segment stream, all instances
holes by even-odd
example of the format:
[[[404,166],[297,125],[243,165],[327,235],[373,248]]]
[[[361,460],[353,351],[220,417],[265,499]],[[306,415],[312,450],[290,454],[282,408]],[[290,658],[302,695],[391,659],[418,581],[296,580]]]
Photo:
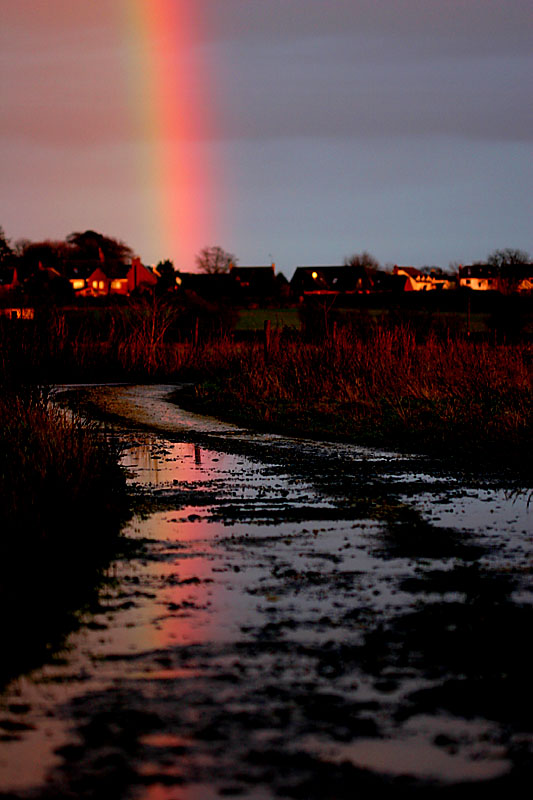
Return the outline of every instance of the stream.
[[[105,429],[119,442],[136,511],[122,530],[131,547],[107,568],[96,606],[82,613],[79,626],[43,666],[10,682],[0,697],[0,798],[133,798],[141,800],[209,800],[219,797],[333,799],[364,797],[378,789],[387,797],[405,789],[414,797],[485,797],[488,789],[520,796],[531,783],[532,758],[531,669],[527,650],[533,618],[532,599],[533,506],[527,491],[499,484],[493,477],[457,474],[433,460],[336,444],[256,433],[182,410],[166,399],[173,386],[86,386],[68,394],[71,406],[80,398],[106,413]]]

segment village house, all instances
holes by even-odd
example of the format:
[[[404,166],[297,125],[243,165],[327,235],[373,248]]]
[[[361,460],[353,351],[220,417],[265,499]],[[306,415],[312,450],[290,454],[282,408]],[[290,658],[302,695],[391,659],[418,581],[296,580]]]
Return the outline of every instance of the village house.
[[[516,290],[521,293],[529,293],[533,292],[533,264],[526,264],[524,265],[519,265],[523,268],[517,271],[517,276],[518,280]]]
[[[297,267],[290,283],[292,294],[296,297],[302,299],[306,296],[315,295],[331,295],[365,293],[370,291],[371,282],[365,267],[343,266],[303,266]]]
[[[282,273],[275,274],[275,263],[268,266],[241,266],[231,265],[228,272],[220,273],[195,273],[179,272],[176,281],[180,289],[186,292],[191,292],[205,300],[214,301],[221,300],[229,304],[245,306],[254,306],[279,302],[282,299],[287,299],[289,292],[289,283]]]
[[[142,264],[139,258],[133,258],[130,266],[118,266],[106,268],[105,264],[99,266],[86,278],[82,278],[79,274],[70,278],[70,284],[77,295],[86,297],[91,296],[95,297],[111,295],[121,295],[126,296],[131,294],[153,290],[157,284],[158,278],[157,272],[146,267]]]
[[[400,276],[405,278],[404,291],[424,291],[447,290],[456,288],[456,283],[453,277],[445,274],[438,270],[433,269],[426,272],[411,266],[403,266],[395,265],[393,271],[393,275]]]
[[[533,292],[533,264],[528,263],[511,265],[501,269],[499,277],[499,290],[503,293],[517,293],[524,294]]]
[[[193,294],[200,298],[210,301],[229,301],[233,296],[235,284],[229,273],[201,273],[179,272],[176,279],[177,284],[179,289],[184,292]]]
[[[269,266],[238,266],[231,264],[230,269],[230,274],[235,284],[235,296],[240,304],[257,305],[264,302],[271,303],[283,298],[287,298],[289,293],[289,284],[282,272],[276,275],[274,262]]]
[[[459,288],[467,288],[476,291],[497,291],[499,288],[499,281],[498,268],[488,264],[477,264],[475,265],[468,265],[459,267]]]
[[[0,316],[6,317],[11,320],[33,320],[35,315],[35,310],[31,307],[12,307],[10,308],[0,308]]]
[[[352,298],[358,295],[381,294],[388,294],[402,291],[404,287],[402,278],[380,270],[368,268],[364,266],[343,265],[339,266],[298,267],[295,272],[291,281],[291,289],[293,296],[301,302],[307,297],[326,295],[327,296]]]

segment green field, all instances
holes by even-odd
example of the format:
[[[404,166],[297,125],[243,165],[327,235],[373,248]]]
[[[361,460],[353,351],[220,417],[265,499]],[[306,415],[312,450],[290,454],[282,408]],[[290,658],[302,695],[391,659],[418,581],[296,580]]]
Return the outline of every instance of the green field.
[[[270,321],[272,328],[277,328],[281,329],[285,327],[300,330],[301,324],[298,308],[287,308],[285,309],[244,309],[239,311],[239,317],[235,327],[235,331],[254,331],[263,329],[265,321]]]
[[[298,308],[267,309],[252,308],[240,310],[238,319],[235,327],[235,331],[263,331],[265,321],[270,321],[272,329],[279,329],[288,328],[300,331],[302,327],[302,322]],[[422,323],[430,321],[440,323],[440,327],[448,327],[453,330],[467,330],[469,324],[471,333],[488,333],[491,329],[491,314],[484,312],[471,313],[469,321],[466,311],[443,311],[437,310],[432,312],[416,311],[410,313],[411,323]],[[334,317],[347,323],[350,319],[363,318],[377,322],[383,317],[391,313],[389,309],[378,308],[358,309],[341,308],[333,311]]]

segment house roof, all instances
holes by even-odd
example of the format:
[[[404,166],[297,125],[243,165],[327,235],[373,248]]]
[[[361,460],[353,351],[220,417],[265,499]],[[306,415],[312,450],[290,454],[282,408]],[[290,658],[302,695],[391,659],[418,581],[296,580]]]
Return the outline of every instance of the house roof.
[[[230,273],[237,275],[240,273],[247,275],[255,274],[264,276],[269,275],[273,275],[275,271],[275,266],[276,265],[272,264],[267,266],[244,266],[232,265],[230,268]]]
[[[405,266],[395,265],[393,270],[393,274],[397,275],[401,272],[413,278],[419,277],[422,273],[417,268],[410,266]]]
[[[234,280],[244,288],[257,291],[267,291],[272,288],[275,280],[275,269],[274,264],[267,266],[232,266],[230,269],[230,274]]]
[[[97,267],[88,277],[88,281],[99,280],[110,281],[111,279],[109,275],[101,267]]]
[[[482,278],[490,278],[497,277],[499,272],[498,268],[492,265],[486,264],[476,264],[472,265],[466,265],[459,268],[459,277]]]
[[[178,276],[181,282],[180,285],[183,290],[194,292],[203,297],[215,298],[226,297],[234,293],[235,286],[235,282],[229,273],[197,273],[179,272]]]
[[[312,292],[344,292],[355,291],[360,288],[361,282],[368,279],[368,274],[364,267],[344,266],[303,266],[297,267],[291,281],[291,286],[295,291]]]
[[[0,286],[11,286],[17,279],[17,271],[15,267],[4,267],[0,272]]]

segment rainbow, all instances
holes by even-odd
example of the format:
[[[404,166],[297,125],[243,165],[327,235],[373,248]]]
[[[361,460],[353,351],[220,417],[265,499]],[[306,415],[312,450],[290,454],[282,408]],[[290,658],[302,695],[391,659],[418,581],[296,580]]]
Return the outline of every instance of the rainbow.
[[[195,2],[190,0],[127,0],[119,5],[127,31],[129,58],[127,67],[131,106],[135,126],[142,139],[142,154],[139,165],[142,202],[140,210],[141,224],[159,260],[170,258],[178,269],[188,270],[193,267],[195,253],[210,242],[213,219],[213,188],[203,143],[211,130],[210,107],[206,66],[192,46],[197,41],[200,25]]]

